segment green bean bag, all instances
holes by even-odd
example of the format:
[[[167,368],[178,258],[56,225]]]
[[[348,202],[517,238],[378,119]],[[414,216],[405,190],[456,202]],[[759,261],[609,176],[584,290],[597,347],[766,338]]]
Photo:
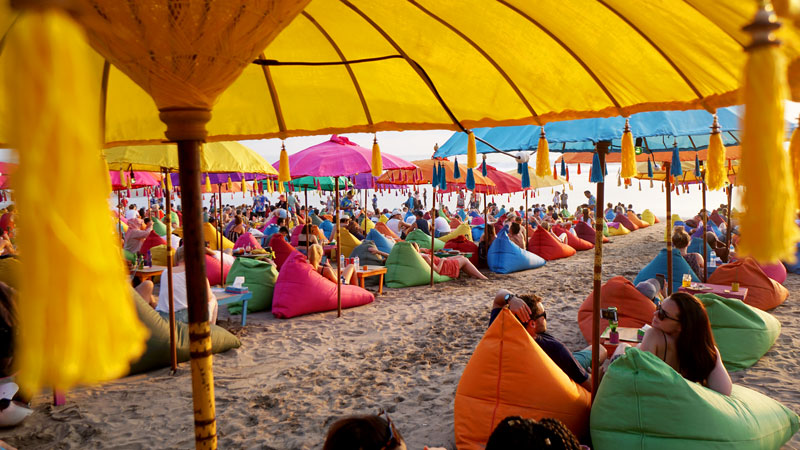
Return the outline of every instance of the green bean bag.
[[[319,227],[322,223],[323,221],[315,214],[310,214],[309,218],[310,217],[312,225],[318,226]]]
[[[748,305],[738,300],[729,299],[712,294],[700,294],[695,296],[704,304],[710,320],[714,337],[726,368],[730,371],[745,369],[753,365],[771,348],[781,331],[781,323],[774,317],[768,313]]]
[[[606,237],[610,237],[610,233],[608,228],[607,221],[604,220],[603,223],[603,235]]]
[[[405,242],[414,242],[418,244],[420,248],[430,249],[431,245],[431,236],[418,229],[415,229],[405,237]],[[434,238],[434,251],[443,250],[445,244],[441,239]]]
[[[383,266],[386,261],[381,255],[375,254],[368,251],[370,247],[374,247],[377,249],[375,242],[371,240],[365,239],[357,246],[353,250],[350,256],[352,258],[359,257],[359,266],[370,265],[376,265]]]
[[[265,261],[249,258],[238,257],[228,272],[226,278],[226,285],[232,285],[237,276],[244,276],[245,280],[244,284],[252,294],[252,298],[248,300],[248,313],[266,310],[271,310],[273,296],[274,286],[278,276],[278,272],[275,266]],[[241,314],[242,307],[241,302],[229,304],[227,307],[230,314]]]
[[[137,315],[144,326],[148,328],[150,336],[146,342],[146,349],[142,356],[136,361],[131,363],[129,375],[135,374],[170,366],[171,362],[170,353],[170,335],[168,322],[141,298],[136,291],[132,290],[132,294],[137,310]],[[237,348],[241,346],[239,339],[223,328],[216,325],[211,325],[211,332],[212,354],[221,353],[233,348]],[[188,324],[181,322],[176,322],[176,336],[177,362],[183,362],[188,361],[190,356],[189,347],[189,335]]]
[[[126,260],[130,262],[134,262],[136,257],[137,256],[133,253],[127,250],[123,249],[123,255]]]
[[[151,219],[153,223],[153,229],[156,233],[157,234],[162,237],[166,235],[166,225],[158,218],[154,216]]]
[[[430,283],[430,267],[425,261],[419,253],[415,251],[410,242],[405,241],[396,243],[393,248],[386,261],[387,272],[385,276],[385,286],[392,288],[399,288],[423,285]],[[435,282],[449,281],[451,278],[440,275],[434,272],[433,277]]]
[[[624,355],[611,364],[600,385],[591,410],[590,425],[593,448],[597,450],[614,449],[678,449],[682,450],[733,449],[778,449],[792,437],[800,425],[796,414],[778,402],[762,394],[734,384],[731,396],[723,395],[685,379],[653,354],[631,347]]]

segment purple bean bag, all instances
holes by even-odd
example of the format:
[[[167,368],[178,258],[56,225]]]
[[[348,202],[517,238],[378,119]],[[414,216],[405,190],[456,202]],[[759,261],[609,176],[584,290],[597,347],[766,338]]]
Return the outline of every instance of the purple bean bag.
[[[624,227],[630,231],[633,231],[638,230],[639,227],[631,222],[631,221],[627,216],[620,213],[618,213],[615,218],[613,222],[621,223]]]

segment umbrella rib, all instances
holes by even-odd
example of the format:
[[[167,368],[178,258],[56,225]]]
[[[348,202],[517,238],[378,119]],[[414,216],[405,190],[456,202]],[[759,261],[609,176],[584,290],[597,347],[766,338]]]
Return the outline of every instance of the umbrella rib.
[[[596,0],[602,5],[617,16],[643,38],[655,51],[659,53],[662,57],[684,81],[688,86],[697,96],[704,108],[709,112],[714,113],[715,109],[709,107],[706,103],[704,96],[689,78],[667,54],[647,35],[629,19],[608,4],[607,4],[605,0]]]
[[[285,133],[286,129],[285,121],[277,91],[268,66],[263,64],[261,64],[262,69],[272,101],[275,114],[281,134]],[[263,53],[259,56],[264,60],[265,56]]]
[[[570,48],[559,38],[551,31],[542,24],[516,6],[512,5],[505,0],[499,0],[499,3],[504,5],[530,22],[546,34],[573,58],[589,75],[619,111],[620,115],[625,115],[620,104],[605,85],[588,65]]]
[[[100,95],[100,127],[101,135],[104,142],[106,135],[106,124],[107,102],[107,92],[110,69],[110,64],[108,60],[104,58]]]
[[[538,125],[542,125],[538,115],[532,106],[516,84],[511,78],[503,69],[498,62],[493,59],[485,50],[454,26],[440,17],[419,4],[416,0],[410,0],[411,4],[453,32],[470,45],[479,53],[496,69],[518,96],[530,113],[535,119]]]
[[[361,87],[352,69],[349,64],[344,64],[345,67],[357,93],[366,117],[367,122],[370,126],[374,125],[372,117]],[[320,25],[318,21],[305,11],[301,14],[308,19],[319,31],[327,40],[331,46],[336,52],[343,63],[347,60],[342,51],[327,31]]]

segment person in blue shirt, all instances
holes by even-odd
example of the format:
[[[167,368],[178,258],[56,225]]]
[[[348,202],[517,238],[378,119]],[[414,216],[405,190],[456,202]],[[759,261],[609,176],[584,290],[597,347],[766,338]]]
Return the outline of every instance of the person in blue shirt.
[[[587,189],[584,193],[584,194],[588,200],[588,204],[590,208],[594,209],[596,206],[596,200],[595,196],[591,194],[592,193],[588,190]]]
[[[507,307],[512,311],[534,340],[559,368],[575,382],[591,392],[592,386],[591,376],[589,372],[591,368],[591,346],[577,352],[570,352],[563,343],[547,332],[547,315],[542,303],[542,299],[533,293],[516,295],[505,289],[500,289],[495,296],[489,326],[499,314],[502,308]],[[604,362],[607,357],[606,348],[600,345],[600,364]]]
[[[409,233],[415,229],[418,229],[429,235],[430,235],[429,226],[428,221],[424,219],[424,215],[422,211],[418,210],[414,212],[416,219],[415,221],[408,230],[407,233]]]

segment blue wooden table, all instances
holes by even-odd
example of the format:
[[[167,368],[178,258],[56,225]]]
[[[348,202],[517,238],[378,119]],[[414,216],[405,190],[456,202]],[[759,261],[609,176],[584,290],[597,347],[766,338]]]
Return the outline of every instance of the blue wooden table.
[[[246,326],[246,321],[248,301],[252,298],[252,293],[248,292],[239,294],[234,294],[225,292],[224,288],[212,288],[212,291],[217,299],[218,305],[221,306],[241,302],[242,304],[242,315],[241,326]]]

